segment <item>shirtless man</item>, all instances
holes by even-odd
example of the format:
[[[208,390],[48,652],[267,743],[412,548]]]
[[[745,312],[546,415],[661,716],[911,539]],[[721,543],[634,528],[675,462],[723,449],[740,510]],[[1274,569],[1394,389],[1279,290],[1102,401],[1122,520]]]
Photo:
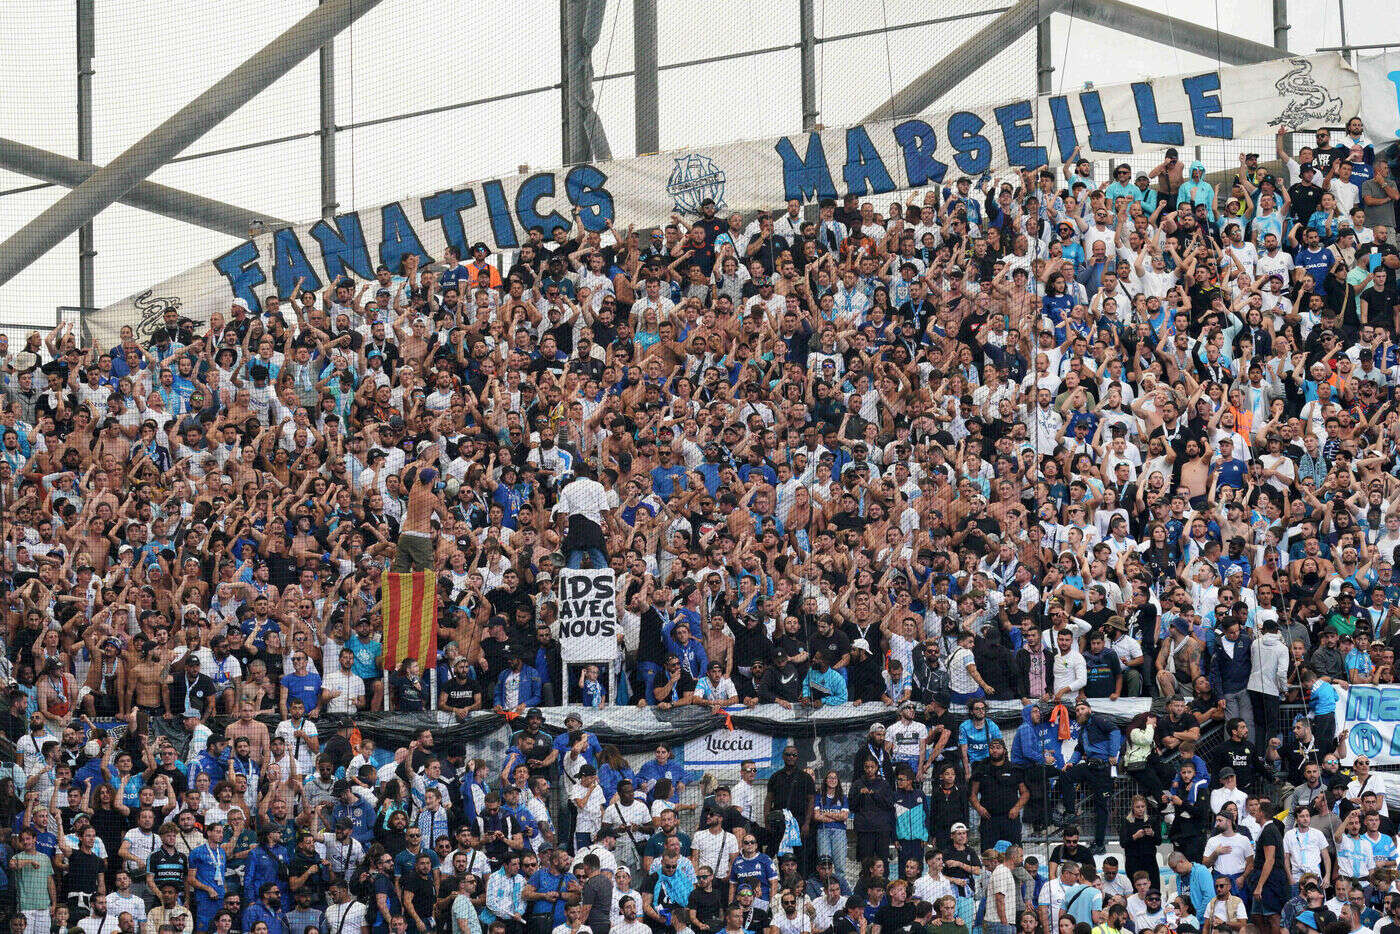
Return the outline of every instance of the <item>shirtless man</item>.
[[[123,709],[132,709],[143,712],[150,716],[160,716],[163,708],[165,665],[155,649],[154,643],[146,642],[141,645],[139,660],[131,666],[126,681],[127,690],[122,705]]]
[[[434,514],[440,514],[444,520],[448,520],[448,511],[434,487],[438,474],[433,467],[411,465],[404,471],[404,481],[409,490],[408,502],[404,513],[397,547],[391,570],[395,572],[427,571],[434,568],[434,548],[430,522]],[[418,464],[430,464],[436,448],[430,443],[420,447]]]

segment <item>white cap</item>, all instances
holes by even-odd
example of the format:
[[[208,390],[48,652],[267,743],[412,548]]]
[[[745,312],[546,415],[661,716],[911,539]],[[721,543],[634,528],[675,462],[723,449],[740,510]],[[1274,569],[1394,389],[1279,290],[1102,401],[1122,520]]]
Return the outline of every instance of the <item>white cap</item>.
[[[867,639],[859,638],[852,641],[851,646],[852,649],[859,649],[869,654],[871,653],[871,649]]]
[[[246,300],[240,297],[234,299],[232,303],[231,302],[232,307],[239,307],[246,311],[250,311],[250,306]]]

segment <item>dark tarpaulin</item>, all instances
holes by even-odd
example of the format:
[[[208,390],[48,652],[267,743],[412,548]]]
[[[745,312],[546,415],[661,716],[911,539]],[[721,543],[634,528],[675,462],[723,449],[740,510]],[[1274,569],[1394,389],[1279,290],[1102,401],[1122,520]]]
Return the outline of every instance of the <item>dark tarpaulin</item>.
[[[617,706],[601,708],[574,707],[564,708],[543,708],[546,730],[557,735],[566,729],[564,721],[569,714],[576,714],[583,720],[583,730],[594,734],[601,745],[616,745],[624,753],[648,751],[657,745],[678,746],[689,740],[725,728],[724,717],[698,705],[666,709]],[[523,726],[523,719],[517,718],[512,725],[515,729]]]

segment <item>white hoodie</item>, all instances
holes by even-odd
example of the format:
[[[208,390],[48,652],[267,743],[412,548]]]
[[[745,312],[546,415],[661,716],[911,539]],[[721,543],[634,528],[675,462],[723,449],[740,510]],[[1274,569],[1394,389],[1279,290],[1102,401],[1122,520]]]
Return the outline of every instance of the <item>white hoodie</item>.
[[[1246,688],[1250,691],[1282,697],[1286,690],[1289,652],[1278,633],[1265,633],[1251,643],[1251,669]]]

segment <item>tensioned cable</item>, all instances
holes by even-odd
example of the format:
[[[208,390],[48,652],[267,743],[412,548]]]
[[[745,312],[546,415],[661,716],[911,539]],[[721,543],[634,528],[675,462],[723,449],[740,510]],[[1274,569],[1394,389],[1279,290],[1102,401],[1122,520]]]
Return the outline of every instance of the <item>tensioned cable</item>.
[[[605,49],[605,56],[603,65],[602,74],[607,74],[622,4],[622,0],[616,0],[612,25],[610,29],[608,43]],[[596,99],[593,105],[594,112],[601,118],[603,95],[606,89],[606,83],[597,89]],[[596,75],[593,79],[593,85],[598,85],[600,80]],[[634,61],[634,83],[636,79],[635,74],[636,64]]]
[[[1061,60],[1064,64],[1068,62],[1068,53],[1076,11],[1077,4],[1077,0],[1071,0],[1071,4],[1070,8]],[[1057,89],[1057,94],[1063,92],[1065,76],[1068,70],[1067,68],[1062,68]]]
[[[897,116],[892,67],[892,59],[890,47],[890,41],[889,26],[886,0],[881,0],[883,27],[882,34],[884,42],[887,71],[888,87],[890,110],[890,120],[895,120]]]

